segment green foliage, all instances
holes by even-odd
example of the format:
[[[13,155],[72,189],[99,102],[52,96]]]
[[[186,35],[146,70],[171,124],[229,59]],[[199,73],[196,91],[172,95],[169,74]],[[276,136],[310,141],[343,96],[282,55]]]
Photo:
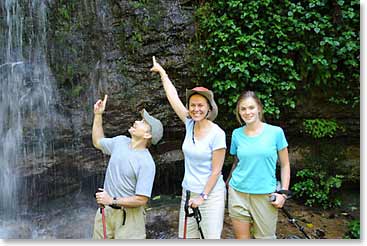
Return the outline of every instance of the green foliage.
[[[334,136],[338,129],[344,131],[343,127],[338,125],[336,121],[337,120],[319,119],[308,119],[304,120],[303,125],[305,132],[312,136],[312,137],[316,139],[323,138],[327,136],[331,138],[332,137]]]
[[[314,170],[308,169],[304,169],[297,172],[296,176],[298,177],[300,181],[294,184],[292,188],[295,197],[305,200],[305,205],[311,207],[316,206],[320,206],[325,209],[340,206],[341,202],[335,195],[336,191],[341,187],[343,175],[330,176],[324,171]]]
[[[74,97],[79,97],[83,90],[84,89],[82,85],[75,85],[77,86],[73,86],[71,90],[71,96]]]
[[[340,104],[348,104],[355,106],[359,104],[359,2],[351,0],[347,1],[338,1],[314,0],[310,1],[268,0],[261,1],[253,0],[246,1],[234,0],[219,0],[205,2],[197,11],[200,55],[197,60],[198,64],[196,73],[201,81],[206,81],[214,90],[218,99],[218,103],[228,111],[233,110],[238,96],[242,91],[250,89],[258,92],[264,104],[264,110],[266,114],[279,117],[282,108],[295,108],[296,104],[295,91],[297,87],[302,88],[306,87],[306,91],[319,86],[330,102]]]
[[[91,61],[99,59],[101,51],[98,45],[101,41],[103,36],[98,34],[95,30],[99,32],[100,28],[96,25],[98,16],[95,15],[94,9],[88,3],[75,0],[58,0],[49,4],[47,27],[47,33],[50,46],[48,54],[50,57],[50,64],[57,81],[63,86],[71,83],[94,69],[96,64]],[[74,93],[78,92],[78,88]]]
[[[358,220],[353,220],[349,222],[348,227],[348,231],[344,237],[346,239],[360,239],[360,221]]]
[[[161,31],[160,28],[162,18],[166,15],[165,11],[157,0],[140,0],[136,1],[129,1],[126,9],[122,9],[118,2],[113,3],[115,11],[111,11],[116,20],[114,23],[114,28],[116,31],[116,37],[118,45],[122,53],[129,59],[136,60],[138,55],[142,54],[141,50],[143,46],[149,42],[158,42],[156,39],[161,37],[156,33]],[[136,13],[134,14],[128,14],[129,18],[124,17],[124,13]]]

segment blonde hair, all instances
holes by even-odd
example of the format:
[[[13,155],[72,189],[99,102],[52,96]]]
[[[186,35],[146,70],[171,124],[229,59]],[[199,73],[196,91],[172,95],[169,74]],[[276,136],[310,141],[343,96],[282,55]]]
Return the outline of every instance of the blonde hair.
[[[244,124],[244,123],[239,113],[239,109],[241,101],[246,99],[249,98],[253,98],[257,104],[259,108],[259,117],[260,121],[264,121],[263,111],[263,107],[262,103],[255,93],[256,92],[250,91],[246,91],[242,93],[241,94],[237,100],[236,111],[236,116],[237,120],[240,124],[240,125]]]

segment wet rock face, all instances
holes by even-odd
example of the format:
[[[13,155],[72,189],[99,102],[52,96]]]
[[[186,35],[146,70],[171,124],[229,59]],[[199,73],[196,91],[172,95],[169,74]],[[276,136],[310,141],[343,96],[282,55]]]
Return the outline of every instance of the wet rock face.
[[[66,4],[58,1],[48,2],[47,37],[47,54],[48,62],[56,84],[56,94],[54,106],[58,118],[48,127],[50,151],[41,157],[33,156],[26,156],[25,165],[17,169],[21,185],[18,196],[35,206],[45,200],[83,189],[82,185],[91,190],[102,185],[108,158],[93,147],[91,137],[94,103],[105,94],[109,95],[103,122],[105,136],[111,137],[121,134],[129,135],[127,131],[133,122],[140,118],[138,111],[145,108],[154,116],[160,119],[165,127],[163,140],[156,146],[151,146],[151,152],[157,163],[157,175],[161,177],[162,183],[156,181],[159,192],[177,192],[180,188],[183,173],[181,145],[184,134],[184,127],[171,108],[165,96],[159,75],[150,72],[153,54],[166,70],[177,88],[180,97],[184,100],[185,89],[194,87],[189,70],[191,56],[189,46],[194,36],[194,22],[193,18],[194,2],[186,1],[149,1],[143,4],[138,1],[101,1],[96,0],[88,2],[71,1]],[[35,124],[27,123],[24,128],[31,129]],[[177,187],[170,186],[167,182],[178,182]],[[30,138],[25,138],[26,145],[32,144]],[[170,173],[165,179],[163,172]]]
[[[193,87],[188,69],[189,43],[194,37],[193,7],[189,1],[149,1],[143,4],[139,1],[112,1],[105,2],[91,1],[88,7],[81,3],[75,3],[68,6],[61,6],[56,3],[51,6],[50,21],[50,46],[56,49],[49,49],[51,56],[51,66],[58,80],[59,92],[62,96],[61,102],[63,106],[61,110],[70,123],[69,127],[73,128],[73,141],[77,140],[81,143],[90,138],[93,115],[92,109],[94,102],[105,94],[109,95],[104,118],[104,127],[106,136],[113,136],[119,134],[127,134],[127,130],[130,126],[139,116],[138,111],[144,107],[152,114],[161,120],[165,127],[165,133],[164,142],[174,138],[178,135],[182,135],[183,128],[181,123],[170,107],[166,98],[158,74],[152,74],[149,70],[152,65],[152,56],[155,55],[172,79],[182,100],[187,87]],[[65,20],[65,15],[70,16],[69,20]],[[70,35],[70,29],[75,31]]]

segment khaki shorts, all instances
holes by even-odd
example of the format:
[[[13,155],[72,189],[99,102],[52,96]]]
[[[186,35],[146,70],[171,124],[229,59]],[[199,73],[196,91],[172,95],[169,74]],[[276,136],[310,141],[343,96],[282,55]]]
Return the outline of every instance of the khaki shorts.
[[[269,201],[269,194],[251,194],[240,192],[235,190],[231,187],[229,187],[228,196],[228,204],[229,216],[234,219],[244,222],[253,223],[254,235],[255,238],[266,239],[276,239],[276,229],[278,214],[278,209],[273,206]]]
[[[201,228],[205,239],[220,239],[223,227],[224,213],[225,204],[226,190],[224,186],[223,188],[219,189],[214,192],[213,191],[208,195],[208,199],[199,207],[202,219],[200,223]],[[186,238],[201,238],[196,220],[193,216],[187,218]],[[183,238],[184,225],[185,219],[185,215],[184,208],[186,197],[186,190],[183,189],[182,193],[182,197],[179,218],[179,229],[178,234],[179,238]],[[199,197],[198,193],[191,192],[191,198]],[[192,213],[191,207],[188,212]]]
[[[104,210],[105,216],[106,225],[107,239],[146,239],[145,218],[145,212],[144,207],[130,208],[125,208],[126,214],[125,224],[123,226],[123,219],[124,217],[122,209],[114,209],[108,206],[106,206]],[[103,239],[103,232],[102,215],[99,208],[96,213],[94,226],[93,239]]]

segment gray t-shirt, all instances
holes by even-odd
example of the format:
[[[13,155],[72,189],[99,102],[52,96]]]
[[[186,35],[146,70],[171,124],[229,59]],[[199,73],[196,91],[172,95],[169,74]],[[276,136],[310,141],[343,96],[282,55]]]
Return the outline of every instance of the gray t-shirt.
[[[143,195],[149,197],[151,196],[155,173],[155,163],[148,149],[140,150],[135,150],[130,147],[131,138],[124,136],[117,136],[113,138],[102,138],[99,143],[104,154],[111,155],[108,165],[105,177],[104,186],[105,191],[111,196],[121,197],[125,197],[137,195]]]

